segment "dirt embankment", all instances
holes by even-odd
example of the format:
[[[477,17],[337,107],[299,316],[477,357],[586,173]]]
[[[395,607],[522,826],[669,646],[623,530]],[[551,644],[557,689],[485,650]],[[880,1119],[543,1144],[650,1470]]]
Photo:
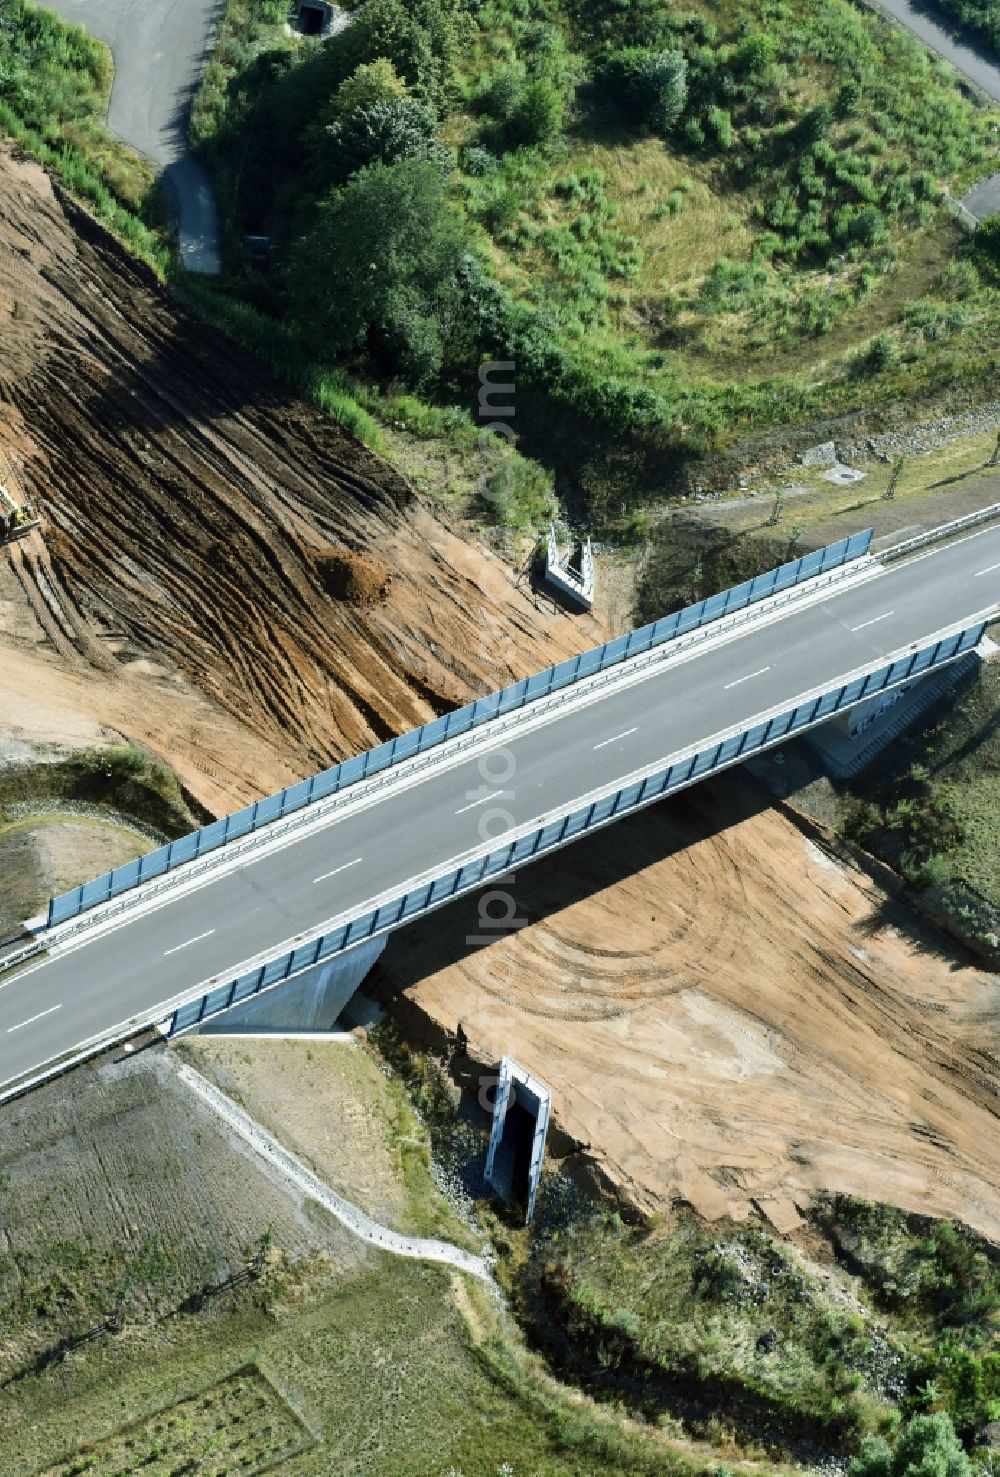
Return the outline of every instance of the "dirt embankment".
[[[736,775],[708,783],[575,844],[516,877],[511,892],[524,928],[492,931],[495,943],[470,948],[468,940],[491,936],[481,917],[500,916],[497,902],[463,901],[394,937],[381,963],[378,995],[439,1041],[462,1030],[468,1056],[455,1064],[468,1081],[509,1053],[552,1087],[557,1130],[552,1146],[643,1211],[663,1211],[680,1198],[711,1219],[762,1212],[782,1231],[793,1231],[815,1192],[826,1188],[962,1221],[1000,1241],[1000,977],[964,962],[859,870],[833,859]]]
[[[406,729],[468,698],[601,639],[598,623],[542,611],[501,562],[454,535],[421,506],[393,469],[273,382],[225,338],[188,317],[34,167],[0,152],[0,477],[44,516],[45,528],[0,556],[0,638],[10,725],[28,734],[53,710],[85,714],[148,745],[176,766],[197,799],[217,811]]]
[[[207,807],[220,811],[600,638],[597,622],[542,613],[501,562],[443,527],[390,468],[275,386],[225,339],[193,322],[84,217],[54,195],[43,173],[0,154],[0,474],[40,509],[47,526],[0,557],[0,722],[13,744],[109,729],[148,744]],[[582,1147],[599,1176],[647,1209],[684,1197],[709,1216],[747,1214],[754,1202],[785,1228],[816,1189],[845,1190],[932,1214],[958,1216],[1000,1240],[1000,1141],[997,1094],[1000,1009],[998,978],[957,961],[859,873],[835,865],[736,777],[658,807],[538,864],[515,883],[523,930],[480,950],[465,941],[482,930],[473,899],[398,935],[385,959],[386,990],[405,996],[439,1032],[465,1030],[473,1056],[487,1065],[508,1050],[553,1086],[558,1132]]]

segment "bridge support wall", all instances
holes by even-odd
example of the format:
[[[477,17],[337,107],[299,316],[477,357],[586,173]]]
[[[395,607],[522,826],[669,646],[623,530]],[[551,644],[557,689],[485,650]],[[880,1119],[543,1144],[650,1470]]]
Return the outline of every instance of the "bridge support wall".
[[[323,1031],[331,1029],[385,948],[389,935],[381,935],[363,943],[227,1010],[209,1015],[209,996],[196,1003],[202,1008],[202,1019],[185,1029],[195,1029],[201,1034],[226,1034],[234,1032],[276,1033],[290,1031]]]
[[[838,718],[817,727],[808,734],[808,739],[829,770],[839,777],[846,778],[858,773],[905,730],[919,720],[955,684],[970,676],[982,662],[994,656],[998,648],[987,636],[978,645],[949,664],[934,669],[925,676],[857,705]]]

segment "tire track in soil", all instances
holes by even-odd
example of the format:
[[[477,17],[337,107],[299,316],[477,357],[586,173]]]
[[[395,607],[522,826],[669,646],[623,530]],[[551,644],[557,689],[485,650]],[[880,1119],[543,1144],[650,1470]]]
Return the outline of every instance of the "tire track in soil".
[[[5,357],[0,366],[0,452],[14,465],[17,489],[44,516],[44,554],[11,556],[23,589],[59,658],[113,686],[137,657],[149,658],[210,700],[301,774],[422,722],[468,698],[603,639],[596,621],[543,614],[495,557],[464,543],[434,517],[395,471],[318,413],[295,399],[222,335],[191,318],[37,169],[0,148],[0,305],[17,304],[5,323]],[[362,572],[378,564],[392,574],[385,597],[365,603],[335,596],[325,585],[322,558],[337,550]],[[164,731],[161,701],[157,751],[169,759],[176,735]],[[139,701],[130,737],[143,727]]]

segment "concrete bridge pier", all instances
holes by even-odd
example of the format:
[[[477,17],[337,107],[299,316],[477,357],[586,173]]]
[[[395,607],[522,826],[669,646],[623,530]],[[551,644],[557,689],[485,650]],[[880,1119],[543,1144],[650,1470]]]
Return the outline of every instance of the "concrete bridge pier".
[[[389,935],[383,935],[364,942],[343,953],[316,965],[289,980],[205,1020],[196,1029],[201,1034],[317,1032],[330,1030],[385,948]]]
[[[955,684],[975,671],[982,662],[996,658],[998,647],[985,635],[978,645],[957,658],[914,679],[866,699],[809,732],[808,741],[819,754],[828,769],[841,778],[853,777],[905,729],[914,723]]]

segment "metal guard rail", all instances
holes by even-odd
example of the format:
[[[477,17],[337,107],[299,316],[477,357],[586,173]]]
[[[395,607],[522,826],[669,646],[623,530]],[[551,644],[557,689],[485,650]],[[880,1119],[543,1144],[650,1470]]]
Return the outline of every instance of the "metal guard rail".
[[[969,514],[909,539],[878,553],[877,557],[880,562],[894,559],[963,529],[1000,516],[1000,503],[996,503],[974,513]]]
[[[486,696],[377,747],[286,788],[50,900],[46,927],[62,923],[290,814],[340,792],[348,786],[570,685],[674,640],[712,622],[867,554],[874,530],[869,529],[773,569],[739,585]]]
[[[684,755],[663,768],[559,819],[538,827],[484,856],[415,887],[333,930],[180,1006],[171,1014],[168,1035],[191,1029],[207,1017],[219,1013],[300,972],[412,919],[581,835],[721,769],[742,762],[749,754],[761,751],[877,693],[954,659],[980,643],[988,622],[981,622],[818,695],[811,695],[794,707],[716,741],[707,749]]]

